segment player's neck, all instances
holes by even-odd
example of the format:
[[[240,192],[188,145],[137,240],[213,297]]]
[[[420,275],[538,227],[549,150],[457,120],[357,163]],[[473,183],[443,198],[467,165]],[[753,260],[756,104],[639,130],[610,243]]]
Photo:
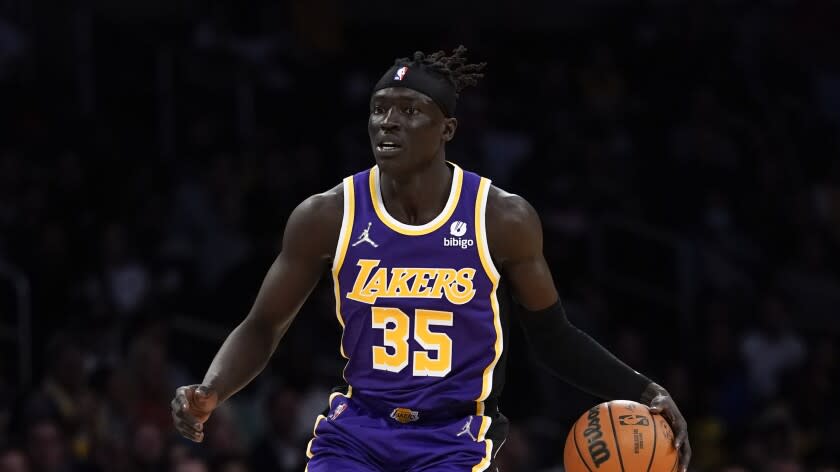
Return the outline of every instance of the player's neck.
[[[401,175],[389,174],[382,172],[380,176],[380,184],[383,202],[389,214],[402,223],[413,225],[422,225],[432,220],[443,210],[450,195],[453,173],[453,169],[442,159],[424,168]]]

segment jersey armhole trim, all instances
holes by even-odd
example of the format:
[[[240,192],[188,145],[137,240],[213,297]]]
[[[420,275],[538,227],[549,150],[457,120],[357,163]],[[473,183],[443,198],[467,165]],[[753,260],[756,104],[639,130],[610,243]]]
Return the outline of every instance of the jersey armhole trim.
[[[496,338],[494,345],[494,359],[486,366],[482,376],[482,386],[480,395],[476,400],[477,405],[476,410],[478,415],[484,415],[484,402],[489,396],[493,387],[493,374],[504,348],[499,305],[497,294],[499,283],[501,278],[492,260],[487,239],[485,213],[490,184],[490,180],[482,177],[478,189],[475,206],[476,244],[480,260],[485,272],[492,284],[492,289],[489,299],[493,315],[493,322]]]
[[[333,279],[336,303],[336,315],[338,320],[343,330],[344,322],[341,313],[341,293],[339,283],[339,273],[343,265],[349,242],[350,235],[353,227],[355,206],[354,195],[354,183],[353,176],[347,176],[343,182],[343,191],[344,195],[342,224],[333,261],[333,265],[331,270]],[[343,343],[342,341],[341,354],[346,358],[343,348]]]
[[[486,206],[491,182],[489,179],[482,177],[477,194],[476,201],[475,218],[477,243],[480,258],[483,266],[489,278],[495,282],[500,280],[500,274],[494,264],[492,258],[489,248],[486,229]]]

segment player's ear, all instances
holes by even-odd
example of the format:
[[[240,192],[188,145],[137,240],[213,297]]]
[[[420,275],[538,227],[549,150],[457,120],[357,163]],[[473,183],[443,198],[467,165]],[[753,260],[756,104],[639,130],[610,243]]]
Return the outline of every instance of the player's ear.
[[[444,141],[447,142],[451,141],[454,137],[458,124],[457,119],[453,117],[451,118],[444,118],[442,126],[443,126],[442,135]]]

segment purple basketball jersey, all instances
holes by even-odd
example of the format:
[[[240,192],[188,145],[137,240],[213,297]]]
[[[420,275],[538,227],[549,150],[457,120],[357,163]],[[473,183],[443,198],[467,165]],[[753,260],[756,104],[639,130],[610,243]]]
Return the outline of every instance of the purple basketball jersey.
[[[347,360],[344,375],[353,397],[365,402],[373,409],[403,424],[465,411],[483,416],[485,401],[496,396],[493,377],[504,347],[497,292],[500,277],[490,257],[484,224],[485,206],[491,181],[453,165],[453,180],[449,198],[443,211],[429,223],[417,226],[401,223],[387,213],[381,196],[378,167],[345,178],[344,183],[344,217],[333,268],[337,316],[344,329],[340,351]]]

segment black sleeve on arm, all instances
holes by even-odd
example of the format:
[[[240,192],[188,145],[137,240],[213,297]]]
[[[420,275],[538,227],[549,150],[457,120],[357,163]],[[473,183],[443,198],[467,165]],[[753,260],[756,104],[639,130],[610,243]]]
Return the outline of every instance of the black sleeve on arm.
[[[559,300],[549,308],[534,312],[523,309],[520,317],[526,339],[536,354],[538,362],[558,377],[580,389],[606,400],[621,399],[639,401],[651,380],[629,367],[588,335],[571,324],[566,315]]]

